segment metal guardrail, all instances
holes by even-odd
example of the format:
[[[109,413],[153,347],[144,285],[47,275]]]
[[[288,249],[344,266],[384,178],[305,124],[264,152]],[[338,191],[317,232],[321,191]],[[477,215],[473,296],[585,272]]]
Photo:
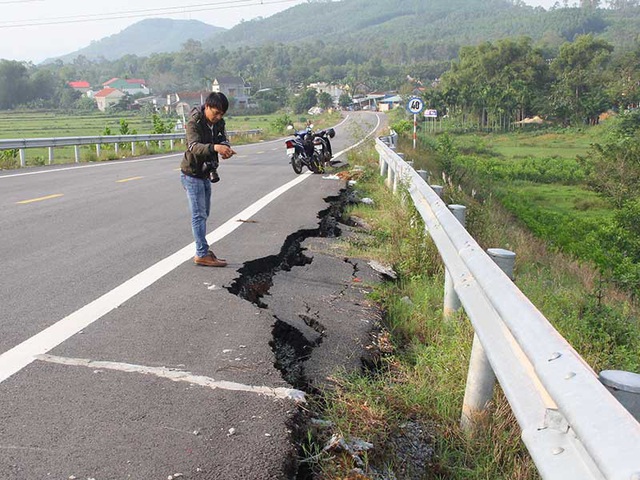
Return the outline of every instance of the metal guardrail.
[[[79,147],[85,145],[96,145],[97,156],[100,156],[100,145],[106,145],[113,144],[117,154],[119,145],[123,143],[131,143],[131,147],[132,155],[135,155],[135,144],[141,142],[160,142],[169,141],[172,149],[175,141],[183,141],[185,137],[184,131],[179,133],[157,134],[119,135],[97,136],[62,137],[42,138],[12,139],[0,140],[0,151],[7,150],[19,150],[20,161],[21,167],[26,166],[26,157],[25,150],[32,148],[49,148],[49,164],[53,164],[54,154],[53,148],[58,147],[72,146],[75,147],[75,161],[77,164],[80,160]],[[243,131],[230,131],[226,134],[230,137],[240,135],[256,135],[261,133],[260,129]]]
[[[522,431],[522,438],[543,479],[574,480],[596,479],[640,480],[640,424],[611,394],[599,381],[597,375],[466,231],[444,202],[416,171],[405,162],[390,146],[394,146],[395,138],[391,136],[375,140],[380,159],[380,170],[395,191],[401,186],[406,188],[440,253],[457,295],[474,328],[479,344],[513,411]],[[473,378],[468,378],[467,387],[473,384]]]

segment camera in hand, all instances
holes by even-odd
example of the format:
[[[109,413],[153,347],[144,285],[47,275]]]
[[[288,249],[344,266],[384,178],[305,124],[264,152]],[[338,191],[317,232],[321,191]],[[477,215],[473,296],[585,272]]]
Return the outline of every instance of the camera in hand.
[[[218,162],[206,161],[202,167],[203,173],[207,173],[209,179],[211,183],[215,183],[221,181],[217,171]]]

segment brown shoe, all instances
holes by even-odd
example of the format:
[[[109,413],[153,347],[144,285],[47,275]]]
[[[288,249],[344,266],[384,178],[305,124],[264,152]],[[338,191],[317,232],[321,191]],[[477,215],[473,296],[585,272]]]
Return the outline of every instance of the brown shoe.
[[[226,262],[226,259],[218,258],[210,249],[208,252],[208,255],[212,257],[213,259],[217,259],[221,261]]]
[[[227,267],[227,262],[223,260],[215,258],[209,255],[202,257],[194,256],[194,263],[199,266],[220,267]]]

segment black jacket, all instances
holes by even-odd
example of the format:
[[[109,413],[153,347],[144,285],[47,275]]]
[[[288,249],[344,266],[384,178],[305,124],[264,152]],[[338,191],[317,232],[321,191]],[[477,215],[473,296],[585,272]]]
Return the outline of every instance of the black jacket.
[[[204,112],[204,106],[193,108],[189,114],[189,118],[186,127],[186,140],[187,148],[181,163],[181,171],[186,175],[198,178],[208,178],[210,169],[217,169],[218,165],[218,154],[213,148],[213,144],[224,144],[229,145],[226,135],[225,122],[221,119],[213,125],[208,125]]]

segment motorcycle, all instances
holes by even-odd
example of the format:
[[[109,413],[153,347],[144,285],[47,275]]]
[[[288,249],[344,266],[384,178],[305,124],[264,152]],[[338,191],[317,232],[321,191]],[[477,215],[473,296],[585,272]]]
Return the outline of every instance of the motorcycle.
[[[288,130],[293,130],[293,139],[286,140],[285,143],[290,162],[295,173],[300,174],[304,166],[314,173],[323,173],[326,166],[330,164],[330,160],[332,157],[331,145],[329,139],[334,137],[336,132],[332,129],[323,130],[319,132],[313,132],[313,124],[310,124],[303,130],[296,132],[292,124],[287,127]]]
[[[330,140],[335,137],[335,131],[332,127],[328,129],[322,130],[314,133],[314,145],[318,151],[320,155],[321,160],[324,167],[330,166],[332,157],[332,148]],[[317,144],[321,146],[321,148],[317,148]]]

